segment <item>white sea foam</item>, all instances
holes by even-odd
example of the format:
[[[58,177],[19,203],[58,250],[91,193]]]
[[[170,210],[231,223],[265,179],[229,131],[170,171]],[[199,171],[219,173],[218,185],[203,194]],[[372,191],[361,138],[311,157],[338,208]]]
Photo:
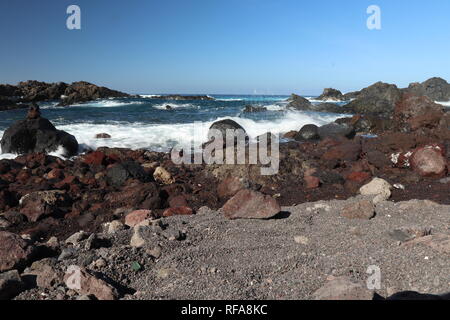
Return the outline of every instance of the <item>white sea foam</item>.
[[[137,105],[144,104],[147,102],[139,101],[128,101],[128,102],[109,99],[104,99],[106,100],[99,100],[90,102],[75,104],[71,105],[71,107],[120,107],[130,105]]]
[[[122,147],[136,149],[142,148],[169,152],[170,148],[178,144],[185,147],[190,145],[194,135],[194,130],[199,130],[204,140],[206,140],[208,130],[213,122],[225,119],[231,119],[235,121],[245,128],[250,137],[254,138],[269,131],[276,134],[293,130],[299,130],[303,125],[310,124],[322,125],[333,121],[343,115],[317,114],[290,111],[285,113],[285,117],[275,120],[264,120],[256,121],[251,119],[236,117],[219,118],[213,121],[199,123],[175,124],[149,124],[141,123],[109,122],[106,124],[82,123],[76,124],[58,125],[58,129],[64,130],[76,137],[80,145],[85,145],[94,149],[102,146],[113,147]],[[94,139],[95,135],[102,132],[112,135],[110,139]],[[194,129],[194,125],[200,126]]]
[[[228,102],[237,101],[244,101],[244,99],[240,98],[219,98],[221,99],[216,99],[216,101],[223,101],[227,102],[230,101]]]
[[[174,109],[191,108],[195,108],[199,109],[200,107],[201,106],[196,106],[192,104],[185,104],[167,103],[163,103],[165,104],[154,105],[153,108],[161,110],[167,110],[167,108],[165,107],[169,106]]]
[[[444,102],[442,102],[436,101],[436,103],[440,104],[446,107],[450,107],[450,101]]]

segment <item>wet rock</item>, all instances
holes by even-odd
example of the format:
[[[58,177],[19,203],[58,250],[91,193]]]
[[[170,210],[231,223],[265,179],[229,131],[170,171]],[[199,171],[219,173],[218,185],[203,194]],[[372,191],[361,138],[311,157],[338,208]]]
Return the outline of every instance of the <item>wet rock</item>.
[[[154,172],[153,175],[155,181],[159,182],[165,185],[169,185],[175,183],[175,179],[172,176],[167,170],[162,167],[157,167]]]
[[[281,211],[281,207],[275,199],[267,195],[254,191],[246,189],[240,191],[232,198],[225,203],[221,210],[227,218],[232,219],[267,219],[275,216]]]
[[[242,112],[245,113],[250,113],[263,112],[267,111],[267,108],[265,107],[258,106],[246,105]]]
[[[8,300],[13,298],[23,291],[25,289],[25,285],[20,276],[17,270],[11,270],[11,271],[0,273],[0,300]]]
[[[375,115],[388,117],[392,115],[396,104],[400,99],[402,94],[396,85],[378,82],[360,91],[356,99],[347,104],[343,108],[348,110],[349,112],[367,115],[371,114]]]
[[[344,207],[341,212],[341,216],[345,217],[349,219],[361,219],[368,220],[372,219],[375,215],[375,208],[372,202],[367,200],[359,200]]]
[[[96,134],[95,138],[98,139],[110,139],[111,137],[112,136],[106,133],[98,133],[100,134]]]
[[[425,177],[429,177],[440,178],[444,176],[446,172],[447,162],[443,155],[443,147],[438,145],[429,145],[418,149],[414,151],[409,159],[412,169],[420,175]]]
[[[384,179],[378,178],[374,178],[371,182],[367,184],[360,188],[359,192],[363,195],[372,196],[374,196],[373,203],[376,204],[378,203],[389,199],[391,195],[392,186],[386,181]]]
[[[78,143],[74,136],[71,135],[64,131],[57,130],[49,120],[39,117],[40,118],[21,120],[17,121],[4,132],[1,142],[2,152],[5,153],[14,153],[21,154],[41,152],[46,153],[57,151],[60,147],[64,148],[64,156],[72,156],[78,153]]]
[[[143,221],[145,220],[154,218],[151,210],[136,210],[126,215],[125,220],[125,225],[130,226],[128,227],[133,227],[139,224]]]
[[[163,213],[163,217],[167,217],[179,215],[192,215],[194,214],[194,210],[192,208],[185,206],[181,206],[183,207],[174,207],[166,209]]]
[[[306,110],[310,110],[312,106],[312,103],[308,100],[298,95],[294,94],[292,94],[290,98],[288,100],[289,102],[287,106],[287,109],[292,109],[305,111]]]
[[[63,97],[59,105],[63,106],[67,106],[73,104],[82,102],[86,102],[98,99],[110,98],[115,97],[128,97],[128,94],[102,87],[83,81],[78,81],[80,82],[75,82],[68,86],[67,87],[64,92]]]
[[[317,99],[317,100],[332,101],[341,101],[343,98],[342,92],[336,89],[330,88],[325,88],[323,92]]]
[[[248,137],[246,132],[244,128],[236,122],[230,119],[226,119],[220,121],[214,122],[209,129],[208,134],[208,140],[207,144],[211,143],[214,139],[214,131],[219,131],[222,136],[224,147],[226,144],[227,130],[231,130],[231,133],[233,133],[237,136],[234,139],[234,144],[236,145],[238,141],[236,140],[239,138],[238,133],[242,133],[242,139],[245,139],[246,143],[248,141]]]
[[[347,277],[342,277],[334,278],[334,277],[330,280],[322,287],[315,292],[314,291],[313,298],[316,300],[372,300],[374,295],[372,291],[368,290],[366,286],[362,281],[356,282]]]
[[[67,271],[64,277],[64,280],[69,288],[75,290],[78,294],[83,295],[91,295],[95,296],[99,300],[116,300],[119,296],[118,290],[108,283],[94,275],[94,274],[84,268],[76,267],[77,268],[72,268]]]
[[[71,204],[71,200],[65,191],[55,190],[50,191],[39,191],[28,194],[24,196],[20,199],[20,207],[21,205],[20,213],[26,216],[28,220],[34,222],[38,220],[43,216],[48,216],[53,215],[59,213],[61,207],[67,207]]]
[[[4,231],[0,231],[0,272],[8,271],[14,269],[20,269],[25,267],[30,261],[33,257],[34,252],[34,248],[26,241],[16,234]]]
[[[348,125],[340,125],[336,123],[332,123],[319,127],[318,132],[318,134],[322,140],[328,137],[333,138],[344,137],[350,139],[352,139],[356,134],[356,133],[353,127]]]
[[[300,141],[312,141],[317,140],[320,138],[319,134],[319,130],[318,126],[312,124],[308,124],[308,125],[303,126],[298,133],[294,136],[295,140]]]

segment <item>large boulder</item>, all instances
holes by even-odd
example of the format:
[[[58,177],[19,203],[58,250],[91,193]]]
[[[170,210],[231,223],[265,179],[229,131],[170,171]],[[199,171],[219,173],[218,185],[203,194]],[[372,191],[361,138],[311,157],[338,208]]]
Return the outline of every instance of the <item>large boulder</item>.
[[[307,101],[307,99],[295,94],[292,94],[288,101],[289,102],[287,106],[288,109],[301,110],[299,111],[311,110],[312,104],[308,99]]]
[[[16,122],[4,132],[1,142],[2,153],[14,153],[19,154],[43,152],[44,153],[48,153],[56,151],[61,147],[64,147],[64,156],[72,156],[78,153],[78,143],[75,137],[62,130],[57,130],[49,120],[39,116],[36,118],[29,118],[24,120],[20,120]]]
[[[98,99],[111,98],[128,97],[129,95],[121,92],[104,87],[102,87],[83,81],[75,82],[70,85],[65,89],[62,100],[60,104],[61,106],[65,106],[77,103],[85,102],[94,100]]]
[[[17,269],[21,269],[25,267],[32,258],[34,253],[34,248],[26,241],[16,234],[4,231],[0,231],[0,273],[6,271]]]
[[[330,88],[325,88],[322,94],[317,98],[318,100],[331,101],[339,101],[343,100],[343,96],[342,92],[336,89]]]
[[[226,217],[230,219],[268,219],[273,217],[281,211],[281,208],[276,199],[268,195],[265,195],[261,193],[247,189],[243,189],[225,203],[221,210]]]
[[[396,85],[378,82],[364,89],[358,94],[357,98],[343,107],[350,112],[362,114],[370,114],[388,117],[390,117],[394,111],[395,105],[400,99],[402,94],[400,89],[398,89]]]
[[[445,80],[441,78],[435,77],[425,81],[421,83],[411,83],[408,88],[404,89],[405,92],[420,96],[425,96],[435,101],[440,101],[444,102],[446,101],[450,101],[450,84]]]
[[[33,102],[51,100],[57,100],[61,98],[65,91],[68,85],[62,82],[56,83],[48,83],[31,80],[23,82],[20,82],[17,87],[20,91],[22,96],[22,100],[26,102]]]
[[[223,140],[224,146],[226,142],[227,129],[228,130],[234,130],[237,135],[237,130],[241,130],[244,134],[245,140],[248,141],[248,137],[246,132],[244,128],[236,122],[230,119],[226,119],[224,120],[218,121],[213,123],[209,129],[208,134],[208,141],[210,142],[214,140],[214,131],[212,130],[217,130],[221,132]],[[237,136],[235,139],[235,145],[237,142]]]
[[[425,96],[419,96],[407,93],[402,96],[402,97],[396,104],[394,111],[394,118],[397,129],[403,130],[416,130],[420,128],[433,128],[439,125],[440,122],[444,115],[443,106],[434,102],[429,98]]]

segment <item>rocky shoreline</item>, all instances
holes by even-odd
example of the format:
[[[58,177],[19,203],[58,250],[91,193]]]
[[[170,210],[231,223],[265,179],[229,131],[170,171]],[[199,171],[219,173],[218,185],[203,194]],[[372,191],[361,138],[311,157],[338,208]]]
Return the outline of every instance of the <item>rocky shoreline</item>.
[[[0,160],[0,298],[37,299],[177,299],[181,298],[204,299],[224,298],[317,299],[335,298],[322,292],[334,292],[337,298],[374,298],[374,291],[368,292],[360,284],[367,266],[379,263],[387,278],[383,289],[376,292],[378,296],[388,297],[400,291],[418,291],[431,294],[444,294],[449,291],[448,274],[450,199],[450,114],[432,98],[416,94],[430,93],[418,85],[413,86],[414,92],[401,92],[389,85],[377,85],[367,90],[352,101],[353,111],[366,111],[321,127],[307,125],[285,135],[288,142],[280,144],[280,166],[278,174],[266,177],[260,174],[261,164],[228,165],[174,164],[167,153],[103,147],[67,160],[45,154],[61,145],[60,141],[52,138],[53,144],[43,147],[36,137],[46,134],[60,135],[55,127],[28,125],[35,122],[46,123],[37,108],[31,109],[27,119],[13,125],[2,138],[2,147],[7,144],[24,154],[12,160]],[[82,291],[67,288],[67,268],[71,265],[79,266],[84,285]],[[290,103],[302,110],[309,106],[301,97],[293,96]],[[229,120],[212,125],[221,130],[228,127],[243,128]],[[325,285],[333,288],[320,290]]]

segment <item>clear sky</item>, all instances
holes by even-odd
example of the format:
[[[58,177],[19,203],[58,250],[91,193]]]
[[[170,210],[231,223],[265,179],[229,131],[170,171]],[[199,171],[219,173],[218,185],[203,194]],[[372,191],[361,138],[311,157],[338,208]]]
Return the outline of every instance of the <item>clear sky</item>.
[[[84,80],[132,93],[232,93],[287,94],[294,92],[307,95],[319,94],[324,87],[334,87],[344,91],[359,89],[379,80],[405,86],[412,81],[423,81],[432,76],[440,76],[450,81],[450,0],[340,0],[138,0],[118,1],[96,0],[0,0],[0,83],[14,83],[28,79],[69,82]],[[66,25],[66,9],[71,3],[81,7],[81,30],[67,30]],[[370,30],[366,27],[367,7],[374,4],[381,8],[382,30]]]

